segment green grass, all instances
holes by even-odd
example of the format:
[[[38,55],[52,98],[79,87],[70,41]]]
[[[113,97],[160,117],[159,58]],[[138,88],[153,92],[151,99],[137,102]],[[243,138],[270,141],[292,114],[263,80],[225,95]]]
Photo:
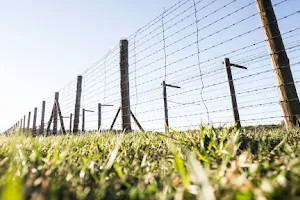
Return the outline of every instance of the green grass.
[[[98,133],[87,133],[83,135],[70,135],[32,138],[19,135],[10,137],[0,136],[0,199],[20,199],[202,199],[206,200],[223,199],[300,199],[300,134],[295,130],[288,133],[280,128],[261,128],[239,131],[234,128],[224,129],[217,129],[201,127],[198,131],[187,131],[183,133],[176,132],[168,134],[156,133],[130,133],[126,134]]]

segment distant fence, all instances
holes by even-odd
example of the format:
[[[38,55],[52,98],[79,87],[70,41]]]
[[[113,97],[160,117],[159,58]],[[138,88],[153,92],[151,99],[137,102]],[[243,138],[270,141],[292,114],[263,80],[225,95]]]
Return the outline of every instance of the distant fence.
[[[300,43],[299,8],[293,5],[293,1],[283,0],[273,2],[273,8],[269,0],[264,1],[228,0],[182,0],[177,3],[137,31],[110,51],[102,58],[52,96],[44,101],[10,128],[8,132],[18,127],[27,130],[32,130],[34,135],[45,134],[54,134],[67,132],[140,130],[145,131],[169,131],[169,127],[176,130],[197,129],[201,124],[218,126],[231,125],[235,123],[239,126],[249,126],[286,123],[287,127],[296,124],[300,106],[296,88],[300,89]],[[277,12],[277,19],[272,16],[273,9]],[[281,35],[276,28],[278,23],[281,29]],[[282,37],[285,46],[279,44]],[[289,61],[285,56],[285,52],[289,57]]]

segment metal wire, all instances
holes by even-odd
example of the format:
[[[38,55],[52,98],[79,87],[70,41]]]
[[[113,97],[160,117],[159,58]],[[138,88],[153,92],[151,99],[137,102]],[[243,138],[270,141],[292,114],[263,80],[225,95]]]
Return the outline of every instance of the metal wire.
[[[170,127],[178,130],[195,129],[201,124],[219,126],[233,125],[231,95],[228,91],[228,82],[223,61],[226,56],[232,63],[245,66],[249,69],[244,70],[231,67],[236,98],[242,126],[252,126],[260,124],[280,124],[284,118],[280,106],[281,102],[278,97],[278,88],[284,85],[277,85],[274,76],[274,70],[270,62],[270,55],[265,44],[268,40],[263,38],[262,28],[270,24],[283,22],[291,25],[281,27],[282,34],[273,37],[272,39],[282,37],[286,48],[274,53],[287,52],[291,63],[286,66],[280,66],[279,69],[290,68],[294,77],[294,82],[285,85],[294,85],[299,93],[300,87],[300,72],[299,68],[300,60],[300,28],[292,23],[300,14],[299,8],[281,11],[281,16],[276,20],[262,26],[256,18],[258,14],[255,7],[255,1],[229,0],[214,0],[210,1],[200,0],[181,0],[127,37],[129,42],[128,51],[128,69],[129,81],[123,82],[129,85],[130,96],[125,98],[134,99],[129,108],[135,108],[133,113],[145,131],[164,131],[164,105],[161,82],[166,81],[168,85],[182,87],[178,88],[167,87],[167,97]],[[98,130],[99,114],[101,118],[100,132],[109,130],[121,104],[121,93],[128,89],[120,88],[120,79],[125,78],[120,75],[121,57],[118,44],[106,54],[83,72],[81,100],[81,106],[75,105],[77,85],[76,78],[59,89],[59,103],[66,131],[71,132],[73,128],[74,119],[79,120],[79,129],[83,131]],[[45,118],[45,129],[51,118],[54,100],[54,96],[46,97]],[[122,129],[121,117],[129,117],[120,112],[112,129],[116,131]],[[281,0],[272,5],[280,9],[282,5],[293,8],[293,1]],[[38,113],[36,128],[40,129],[42,104],[37,105]],[[103,109],[98,113],[99,104],[104,105],[108,104],[114,106]],[[80,116],[74,116],[75,108],[80,110]],[[30,129],[32,127],[32,118],[33,112],[31,111]],[[62,127],[58,122],[58,129],[61,134]],[[299,99],[290,99],[286,101],[299,101]],[[93,111],[84,113],[82,109]],[[138,126],[134,126],[133,130],[137,130]],[[83,124],[83,114],[86,120]],[[73,119],[68,118],[72,114]]]

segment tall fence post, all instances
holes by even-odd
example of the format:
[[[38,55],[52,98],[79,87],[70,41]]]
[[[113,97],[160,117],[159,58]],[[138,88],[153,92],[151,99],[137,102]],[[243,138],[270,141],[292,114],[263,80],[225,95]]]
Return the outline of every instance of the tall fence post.
[[[23,124],[23,119],[21,117],[20,124],[20,129],[22,132]]]
[[[79,123],[80,107],[81,101],[82,85],[82,76],[78,76],[77,79],[77,86],[76,95],[75,106],[74,117],[73,132],[76,133],[78,132],[79,128]]]
[[[122,131],[131,131],[131,125],[130,106],[130,102],[129,83],[129,75],[128,70],[129,72],[128,55],[128,40],[121,40],[120,43],[120,81],[121,101],[121,105],[122,125]]]
[[[102,114],[101,108],[102,106],[100,102],[98,105],[98,129],[96,130],[100,131],[101,125],[101,119],[102,121],[101,116],[101,112]]]
[[[41,123],[40,127],[39,134],[42,135],[44,134],[44,130],[45,118],[45,111],[46,101],[43,101],[42,104],[41,119]]]
[[[55,92],[55,101],[53,109],[54,109],[53,112],[53,133],[54,135],[57,134],[57,130],[58,118],[58,111],[57,109],[56,102],[60,101],[59,100],[59,92]]]
[[[231,64],[229,59],[227,58],[225,58],[224,61],[225,68],[228,81],[229,88],[231,100],[233,112],[233,117],[236,124],[237,128],[241,128],[241,126],[239,114],[238,107],[237,103],[235,90],[232,76],[231,69]]]
[[[24,115],[23,120],[23,134],[25,131],[26,127],[25,122],[26,124],[26,115]]]
[[[167,87],[180,89],[181,87],[169,84],[166,84],[166,81],[163,81],[162,84],[163,88],[163,92],[164,108],[164,116],[165,132],[168,133],[169,131],[169,121],[168,114],[167,97]],[[139,123],[136,124],[139,126]]]
[[[82,109],[82,132],[85,132],[85,109]]]
[[[33,121],[32,130],[32,135],[35,136],[36,134],[36,127],[37,113],[37,109],[35,106],[34,111]]]
[[[73,132],[72,131],[72,121],[73,115],[74,114],[70,113],[70,120],[69,129],[69,133]]]
[[[164,119],[165,133],[168,133],[169,132],[169,128],[168,113],[167,98],[166,86],[166,82],[164,80],[162,83],[163,88],[163,92],[164,108]]]
[[[290,64],[281,35],[277,21],[276,16],[273,9],[271,0],[256,0],[258,10],[260,18],[261,25],[264,32],[270,56],[276,82],[278,88],[280,104],[284,115],[286,128],[290,129],[297,125],[297,122],[299,122],[300,109],[300,105],[292,73],[290,68]]]
[[[30,124],[31,112],[29,112],[28,115],[27,130],[27,133],[29,133]]]

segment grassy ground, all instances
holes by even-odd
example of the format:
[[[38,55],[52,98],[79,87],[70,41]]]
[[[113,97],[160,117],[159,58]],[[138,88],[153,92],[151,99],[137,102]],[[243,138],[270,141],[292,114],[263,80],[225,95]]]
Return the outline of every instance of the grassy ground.
[[[239,131],[233,128],[227,129],[217,129],[201,127],[199,131],[189,131],[182,133],[173,132],[167,135],[159,133],[134,133],[114,135],[110,133],[61,136],[39,137],[12,136],[10,137],[0,136],[0,199],[142,199],[202,199],[206,200],[225,199],[300,199],[300,135],[296,130],[289,133],[279,128],[261,128]]]

